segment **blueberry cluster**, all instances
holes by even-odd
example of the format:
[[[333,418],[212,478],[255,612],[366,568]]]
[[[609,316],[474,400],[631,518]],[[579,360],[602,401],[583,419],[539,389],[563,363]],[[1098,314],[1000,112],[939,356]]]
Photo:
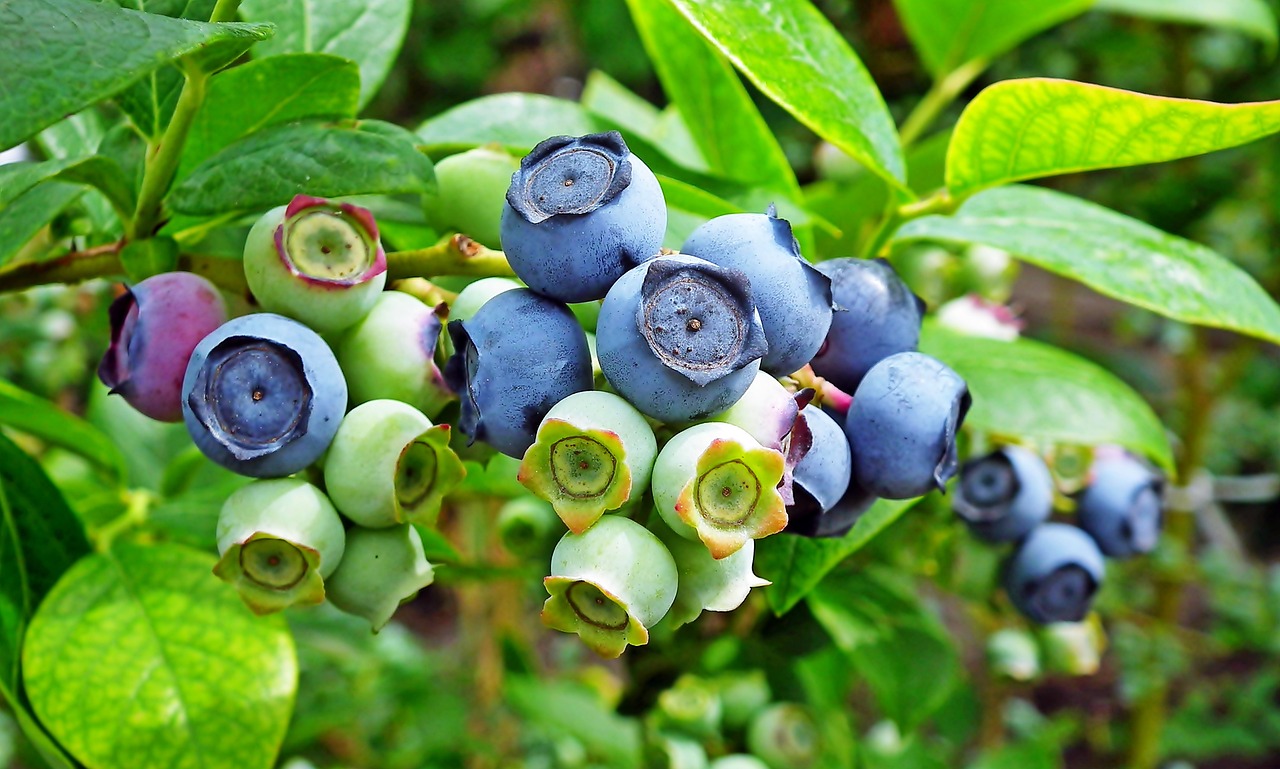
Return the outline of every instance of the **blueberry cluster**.
[[[1076,497],[1077,526],[1049,520],[1054,508],[1055,484],[1049,468],[1038,454],[1022,446],[1007,445],[963,465],[953,508],[975,536],[990,543],[1016,543],[1004,567],[1003,584],[1010,599],[1019,612],[1037,624],[1081,621],[1088,613],[1105,574],[1105,557],[1122,558],[1151,552],[1156,546],[1163,518],[1162,478],[1136,457],[1110,446],[1097,449],[1085,488]]]
[[[434,359],[442,315],[406,293],[384,292],[386,261],[374,219],[365,208],[300,195],[288,205],[268,212],[252,227],[245,246],[244,274],[262,311],[230,319],[219,293],[207,280],[190,273],[157,274],[126,290],[111,306],[112,338],[99,370],[101,379],[140,411],[160,420],[184,422],[195,445],[215,463],[255,480],[228,496],[217,523],[218,576],[236,586],[248,606],[260,614],[328,599],[341,610],[366,618],[375,631],[387,622],[399,604],[433,580],[416,525],[432,526],[446,494],[462,480],[464,466],[449,445],[450,428],[431,421],[450,397]]]
[[[444,369],[445,380],[461,399],[460,431],[520,461],[519,481],[550,505],[569,530],[553,549],[543,620],[550,627],[577,634],[600,655],[618,656],[628,644],[643,644],[660,620],[677,627],[705,611],[736,609],[760,580],[751,570],[755,540],[783,531],[812,536],[841,536],[877,497],[907,499],[941,487],[957,470],[955,438],[970,402],[964,381],[942,363],[917,352],[922,305],[885,262],[841,258],[815,268],[802,257],[789,223],[775,212],[723,215],[701,225],[676,253],[661,249],[667,212],[659,182],[616,132],[547,139],[522,160],[507,190],[500,222],[501,245],[521,282],[481,281],[461,293],[447,327],[454,351]],[[512,508],[512,526],[533,526],[534,511]],[[599,312],[577,313],[568,303],[592,303]]]

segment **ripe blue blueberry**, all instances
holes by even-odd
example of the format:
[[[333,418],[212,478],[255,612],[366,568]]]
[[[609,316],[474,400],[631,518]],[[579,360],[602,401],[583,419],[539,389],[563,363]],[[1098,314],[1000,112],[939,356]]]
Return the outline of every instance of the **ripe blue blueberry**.
[[[467,321],[450,321],[448,328],[455,350],[445,366],[445,380],[461,399],[460,429],[472,440],[482,440],[508,456],[520,458],[534,441],[540,423],[554,405],[569,395],[593,388],[591,357],[584,332],[566,305],[526,289],[511,289],[492,297]]]
[[[281,477],[299,471],[319,458],[335,435],[347,406],[347,388],[335,356],[318,334],[302,324],[277,314],[259,313],[232,319],[204,338],[195,349],[186,370],[182,390],[183,419],[194,442],[213,461],[240,474],[257,477]]]
[[[955,439],[971,401],[966,382],[951,369],[936,359],[918,352],[904,352],[887,357],[871,369],[856,390],[844,428],[852,451],[855,483],[875,495],[889,499],[905,499],[923,495],[936,488],[941,490],[957,468]]]
[[[822,518],[838,504],[848,491],[852,470],[852,460],[848,441],[841,426],[825,412],[812,405],[807,405],[800,412],[791,434],[791,445],[805,444],[802,456],[792,471],[792,489],[794,500],[787,509],[789,519],[786,531],[812,536],[817,535]]]
[[[806,365],[820,349],[832,321],[831,280],[803,259],[789,222],[776,216],[776,209],[771,205],[766,214],[731,214],[714,218],[697,228],[683,244],[680,252],[708,260],[718,265],[742,271],[748,277],[769,347],[761,362],[762,370],[778,376],[788,375]]]
[[[618,131],[576,137],[554,136],[540,143],[520,162],[520,168],[512,177],[501,219],[501,243],[512,269],[532,290],[567,303],[603,298],[613,283],[626,271],[658,254],[666,226],[666,207],[656,176],[629,150]]]
[[[1092,465],[1089,483],[1079,497],[1077,512],[1079,525],[1093,537],[1104,554],[1113,557],[1127,557],[1152,551],[1157,543],[1163,519],[1162,478],[1134,456],[1120,453],[1098,456]]]
[[[1062,523],[1046,523],[1035,528],[1022,542],[1005,568],[1004,583],[1010,599],[1023,615],[1036,623],[1078,622],[1086,616],[1105,573],[1105,565],[1103,555],[1091,537],[1079,528]]]
[[[182,379],[192,352],[201,339],[226,321],[226,310],[222,297],[214,286],[205,279],[192,273],[171,272],[152,276],[125,290],[110,306],[111,342],[97,369],[100,380],[141,413],[160,421],[175,422],[182,420]]]
[[[793,532],[808,536],[823,538],[837,538],[845,536],[878,499],[875,495],[859,486],[851,479],[848,489],[838,502],[829,510],[819,515],[812,530],[801,530]]]
[[[1054,483],[1048,467],[1039,455],[1023,447],[1009,444],[981,458],[971,460],[962,467],[953,507],[956,513],[977,537],[992,542],[1016,541],[1048,519],[1053,507]]]
[[[810,362],[814,372],[851,394],[866,374],[876,363],[892,354],[916,350],[924,311],[923,302],[911,292],[887,261],[879,259],[840,258],[819,263],[816,268],[830,278],[835,308],[825,342]]]
[[[744,273],[682,254],[659,256],[627,272],[611,288],[602,305],[596,327],[597,349],[601,370],[612,387],[645,415],[667,422],[682,422],[702,418],[727,409],[744,394],[754,380],[767,345],[748,281]]]

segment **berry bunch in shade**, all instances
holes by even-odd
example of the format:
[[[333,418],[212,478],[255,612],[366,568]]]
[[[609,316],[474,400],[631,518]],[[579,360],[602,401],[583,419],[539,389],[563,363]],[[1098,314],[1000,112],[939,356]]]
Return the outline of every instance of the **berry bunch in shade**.
[[[1055,504],[1055,481],[1042,456],[1020,445],[1006,445],[964,464],[953,503],[954,512],[977,538],[992,543],[1014,543],[1003,570],[1004,589],[1016,609],[1034,623],[1080,622],[1087,616],[1105,575],[1105,559],[1149,553],[1157,544],[1163,516],[1163,478],[1140,459],[1117,447],[1098,447],[1083,490],[1075,498],[1076,525],[1050,520]]]

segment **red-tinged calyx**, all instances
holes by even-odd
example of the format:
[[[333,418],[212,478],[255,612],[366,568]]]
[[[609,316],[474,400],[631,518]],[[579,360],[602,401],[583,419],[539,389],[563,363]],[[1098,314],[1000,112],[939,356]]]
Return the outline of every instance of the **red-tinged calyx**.
[[[747,447],[733,440],[715,439],[699,458],[695,475],[682,489],[675,506],[676,512],[684,522],[691,526],[716,559],[724,558],[738,551],[747,541],[764,537],[782,531],[788,520],[783,499],[777,487],[783,476],[785,463],[781,452],[761,447]]]
[[[365,283],[386,271],[386,259],[374,218],[367,209],[346,203],[337,203],[316,197],[297,195],[288,205],[283,223],[275,230],[275,244],[281,260],[291,273],[312,284],[341,288]]]
[[[318,550],[258,531],[242,542],[234,544],[224,553],[214,568],[214,574],[236,588],[245,604],[258,615],[266,615],[294,605],[311,605],[321,603],[325,596],[323,580],[319,573],[320,555]]]
[[[544,578],[544,586],[550,595],[543,607],[541,618],[545,625],[559,631],[577,634],[586,645],[602,657],[617,658],[628,645],[646,645],[649,639],[648,629],[627,608],[621,599],[593,582],[567,577],[551,576]]]
[[[399,522],[414,523],[429,527],[434,526],[442,505],[444,496],[458,486],[466,475],[465,467],[449,444],[451,430],[448,424],[433,426],[404,447],[397,461],[394,482]]]
[[[633,483],[624,445],[617,433],[608,430],[580,428],[565,420],[551,418],[544,420],[535,440],[523,457],[517,479],[532,492],[550,503],[569,529],[579,535],[596,522],[605,511],[619,508],[630,499]]]

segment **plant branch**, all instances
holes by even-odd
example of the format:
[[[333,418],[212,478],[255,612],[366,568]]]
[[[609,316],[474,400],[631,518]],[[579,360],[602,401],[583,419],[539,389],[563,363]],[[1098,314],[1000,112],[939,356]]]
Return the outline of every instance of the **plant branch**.
[[[189,131],[204,100],[208,75],[192,62],[184,65],[186,81],[172,117],[159,141],[148,155],[136,210],[127,230],[128,239],[134,241],[149,238],[161,224],[163,199],[172,183]]]
[[[210,21],[215,23],[220,22],[234,21],[241,0],[217,0],[214,8],[211,14]]]
[[[123,268],[118,255],[125,242],[119,241],[82,251],[73,251],[53,259],[42,261],[28,261],[0,270],[0,292],[18,291],[49,283],[77,283],[96,278],[123,274]]]
[[[498,276],[511,277],[515,275],[502,252],[490,249],[462,234],[451,234],[432,246],[422,249],[394,252],[387,254],[387,276],[390,281],[416,277],[434,277],[443,275],[466,276]]]
[[[900,227],[911,220],[934,214],[951,214],[958,208],[960,201],[952,197],[945,189],[925,199],[895,206],[891,203],[877,229],[868,241],[863,253],[864,258],[873,258],[880,255],[885,250]]]
[[[900,130],[900,138],[902,146],[905,150],[919,140],[937,119],[972,82],[988,67],[987,59],[976,59],[950,72],[945,76],[935,81],[904,121]]]

